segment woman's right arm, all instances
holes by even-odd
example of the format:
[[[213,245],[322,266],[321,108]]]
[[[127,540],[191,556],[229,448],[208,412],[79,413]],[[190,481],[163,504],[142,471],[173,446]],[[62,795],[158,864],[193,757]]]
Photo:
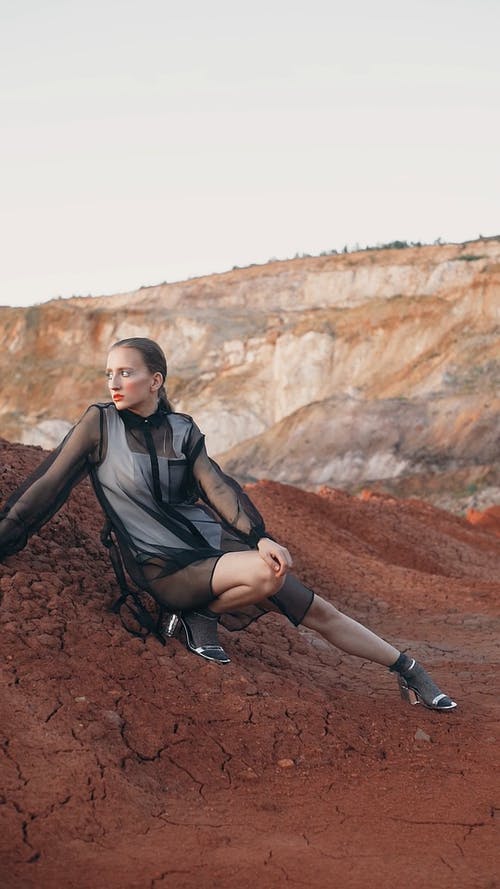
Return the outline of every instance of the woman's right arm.
[[[0,559],[23,549],[29,537],[43,526],[60,508],[68,497],[72,489],[88,472],[90,464],[98,461],[101,442],[101,413],[97,406],[91,405],[80,420],[69,432],[62,442],[19,487],[9,498],[0,514]]]

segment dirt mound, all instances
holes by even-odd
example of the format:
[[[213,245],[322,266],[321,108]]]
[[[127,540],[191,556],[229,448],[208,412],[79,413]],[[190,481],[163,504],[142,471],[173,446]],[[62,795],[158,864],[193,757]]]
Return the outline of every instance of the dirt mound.
[[[384,887],[396,881],[407,887],[493,887],[498,884],[498,783],[496,776],[500,715],[497,674],[493,666],[499,630],[500,551],[494,535],[424,503],[368,494],[358,498],[327,489],[315,494],[264,481],[248,490],[267,518],[271,534],[288,543],[303,581],[400,646],[412,648],[460,703],[459,710],[445,715],[402,704],[388,671],[336,652],[321,639],[270,614],[241,634],[221,634],[233,661],[224,669],[201,661],[174,639],[164,648],[152,637],[145,643],[126,634],[110,607],[118,591],[105,554],[97,539],[101,521],[89,483],[82,483],[66,506],[21,553],[0,564],[2,674],[0,704],[2,764],[1,807],[2,884],[12,889],[76,889],[190,887],[311,887]],[[0,496],[2,500],[41,457],[42,451],[0,442]]]
[[[500,506],[493,506],[483,511],[471,509],[467,511],[467,519],[472,525],[480,527],[482,530],[489,531],[497,536],[500,536]]]

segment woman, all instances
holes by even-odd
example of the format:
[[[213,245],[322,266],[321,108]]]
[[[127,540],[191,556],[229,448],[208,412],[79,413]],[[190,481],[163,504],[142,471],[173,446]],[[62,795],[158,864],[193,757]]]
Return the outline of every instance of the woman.
[[[112,402],[91,405],[55,451],[41,465],[8,500],[0,518],[0,559],[25,547],[28,537],[42,526],[62,505],[75,485],[89,473],[98,498],[117,539],[120,552],[128,572],[139,588],[151,594],[167,615],[178,612],[189,649],[207,659],[225,663],[230,661],[217,639],[217,622],[222,614],[224,625],[237,630],[269,610],[281,611],[295,626],[301,624],[320,633],[324,638],[346,652],[385,666],[397,674],[402,695],[438,710],[451,710],[457,705],[435,685],[422,666],[303,586],[290,571],[293,562],[287,549],[267,535],[262,517],[239,485],[229,477],[207,455],[203,435],[189,416],[171,411],[164,386],[168,369],[163,351],[154,341],[144,338],[130,338],[114,343],[109,352],[106,374]],[[163,622],[163,635],[169,633]]]

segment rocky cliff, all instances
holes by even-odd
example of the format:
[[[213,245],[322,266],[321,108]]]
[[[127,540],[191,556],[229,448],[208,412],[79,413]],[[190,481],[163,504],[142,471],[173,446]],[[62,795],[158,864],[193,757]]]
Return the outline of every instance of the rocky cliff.
[[[427,495],[449,506],[486,506],[500,499],[500,474],[496,465],[500,427],[500,362],[498,336],[500,321],[500,237],[463,244],[380,250],[282,261],[112,296],[58,300],[26,309],[0,308],[2,398],[0,408],[0,434],[7,439],[52,446],[91,400],[108,400],[102,371],[108,346],[119,337],[146,335],[161,341],[169,361],[169,394],[176,408],[193,414],[206,432],[210,450],[230,470],[245,481],[268,477],[310,487],[326,484],[355,490],[370,484],[397,493]]]

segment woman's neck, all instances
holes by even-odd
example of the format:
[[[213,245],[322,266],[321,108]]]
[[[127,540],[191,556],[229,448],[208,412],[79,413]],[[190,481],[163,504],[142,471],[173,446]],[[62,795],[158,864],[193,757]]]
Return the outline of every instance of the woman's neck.
[[[138,416],[145,418],[150,416],[156,412],[159,406],[159,399],[153,399],[151,403],[142,405],[136,408],[129,408],[130,412],[135,414]]]

